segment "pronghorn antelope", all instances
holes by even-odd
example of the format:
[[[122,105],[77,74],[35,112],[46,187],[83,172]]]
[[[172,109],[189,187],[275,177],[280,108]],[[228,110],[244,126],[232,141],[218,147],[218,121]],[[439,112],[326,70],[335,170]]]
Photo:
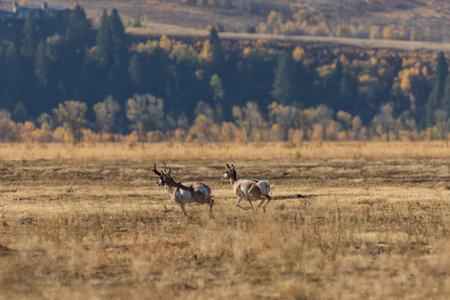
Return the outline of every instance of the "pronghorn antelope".
[[[176,183],[170,175],[171,169],[167,171],[166,166],[164,161],[164,165],[161,173],[156,170],[156,163],[154,166],[153,172],[158,175],[160,179],[156,185],[158,186],[163,185],[169,193],[172,200],[180,205],[181,209],[180,214],[180,223],[182,218],[183,214],[189,218],[192,218],[186,213],[185,206],[186,203],[193,203],[206,204],[206,203],[210,205],[210,217],[215,218],[212,212],[214,201],[211,195],[211,188],[207,185],[202,183],[196,182]]]
[[[268,194],[270,191],[270,186],[269,182],[264,180],[260,181],[255,180],[251,179],[237,179],[235,169],[233,164],[231,164],[232,168],[226,163],[227,169],[223,175],[221,179],[229,179],[234,189],[235,194],[238,198],[237,206],[245,210],[252,209],[255,211],[252,204],[252,199],[256,200],[261,199],[261,202],[258,207],[260,207],[266,200],[268,200],[262,208],[265,213],[265,208],[272,198]],[[250,205],[250,208],[247,208],[240,206],[240,203],[243,198],[247,199]]]

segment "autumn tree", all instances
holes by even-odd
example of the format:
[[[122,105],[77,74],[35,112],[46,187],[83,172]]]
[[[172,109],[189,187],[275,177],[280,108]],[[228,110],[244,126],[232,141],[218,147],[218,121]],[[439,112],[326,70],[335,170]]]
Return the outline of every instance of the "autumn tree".
[[[69,133],[72,137],[73,143],[77,143],[81,141],[82,137],[82,130],[87,123],[85,116],[87,110],[87,106],[85,103],[78,101],[70,100],[63,103],[59,104],[58,108],[54,108],[52,111],[55,118]]]
[[[13,129],[11,125],[11,115],[9,111],[2,109],[0,109],[0,141],[3,142],[9,142],[13,141],[14,137],[13,133]]]
[[[359,116],[355,116],[351,121],[352,131],[356,140],[359,140],[359,133],[362,127],[362,123],[363,125],[361,118]]]
[[[144,142],[146,138],[146,131],[149,129],[161,129],[163,125],[164,115],[164,103],[162,99],[159,99],[154,96],[150,94],[146,94],[140,95],[136,94],[132,98],[128,99],[127,104],[126,116],[131,123],[130,128],[136,130],[138,137],[139,142]]]
[[[447,112],[441,109],[439,109],[434,113],[435,121],[435,127],[436,127],[439,139],[444,140],[448,139],[447,138],[448,133],[450,129],[450,121],[447,116]]]
[[[111,133],[114,127],[116,119],[116,116],[120,109],[120,105],[110,96],[105,99],[105,100],[94,105],[94,111],[96,115],[96,125],[99,130],[101,134],[106,133]]]
[[[264,140],[264,134],[266,127],[266,123],[262,115],[259,110],[258,104],[253,102],[247,102],[246,106],[244,107],[233,106],[232,111],[233,116],[236,120],[237,124],[241,130],[245,141],[260,141]]]
[[[222,80],[217,74],[214,74],[211,78],[210,83],[210,87],[213,93],[213,100],[215,104],[215,119],[220,123],[223,119],[223,100],[225,96],[225,92]]]
[[[321,140],[325,140],[326,136],[326,131],[328,127],[333,120],[332,118],[333,116],[333,110],[326,106],[327,105],[320,104],[316,109],[316,118],[317,122],[321,127],[322,132],[321,135]]]
[[[375,130],[379,136],[381,136],[385,135],[387,140],[391,139],[390,138],[390,134],[394,129],[395,121],[393,115],[393,108],[392,104],[388,103],[384,104],[382,104],[380,108],[378,113],[377,113],[372,121],[372,124]]]
[[[369,36],[370,39],[380,39],[381,35],[380,33],[380,29],[379,26],[373,25],[372,27],[371,25]]]
[[[336,116],[337,118],[341,123],[342,127],[344,130],[348,138],[348,132],[351,126],[352,119],[352,115],[350,113],[343,111],[339,111]]]
[[[284,106],[275,102],[271,103],[269,106],[269,117],[273,125],[275,125],[279,129],[280,137],[279,135],[280,140],[284,141],[288,140],[289,128],[295,128],[299,125],[297,124],[298,120],[298,109],[293,106]]]

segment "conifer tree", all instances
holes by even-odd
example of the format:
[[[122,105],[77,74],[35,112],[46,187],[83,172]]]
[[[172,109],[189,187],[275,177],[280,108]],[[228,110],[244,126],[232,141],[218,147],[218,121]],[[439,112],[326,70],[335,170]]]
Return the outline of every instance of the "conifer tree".
[[[446,79],[445,83],[444,92],[442,99],[442,107],[443,111],[447,113],[447,116],[450,116],[450,76],[447,76]]]
[[[72,9],[68,25],[66,30],[65,37],[69,49],[78,50],[82,50],[86,46],[90,44],[91,37],[92,33],[92,24],[87,18],[83,7],[78,4]]]
[[[35,66],[35,75],[37,79],[39,85],[43,87],[46,87],[48,83],[49,71],[49,63],[47,55],[47,48],[46,43],[42,39],[38,45],[38,49],[36,53]]]
[[[23,55],[29,57],[33,57],[35,54],[36,48],[39,42],[40,38],[40,31],[39,27],[36,22],[35,17],[33,10],[29,10],[26,15],[25,21],[23,29],[22,51]]]
[[[271,94],[274,99],[279,103],[285,105],[290,105],[294,101],[295,93],[295,73],[293,69],[293,62],[288,53],[282,52],[278,57],[276,66],[275,71],[275,78],[272,86],[272,90]]]
[[[109,22],[112,46],[111,52],[112,50],[114,60],[116,65],[126,65],[125,60],[127,55],[127,51],[125,31],[123,24],[116,9],[112,9],[111,13],[109,17]]]
[[[98,32],[96,39],[96,44],[98,53],[97,58],[101,66],[106,66],[111,64],[112,60],[112,51],[111,53],[112,45],[112,38],[111,34],[109,18],[107,14],[106,10],[104,10],[102,15]]]
[[[443,52],[440,52],[436,59],[436,65],[434,81],[433,87],[429,97],[426,112],[426,126],[430,127],[434,126],[435,122],[434,114],[439,108],[443,106],[442,100],[444,95],[444,86],[448,73],[448,65],[445,58]]]
[[[21,66],[17,49],[14,43],[10,43],[7,47],[5,51],[5,67],[7,75],[5,79],[5,90],[4,92],[7,97],[11,99],[21,99],[22,94],[21,79],[22,78],[21,73]],[[12,109],[13,107],[7,103],[3,103],[2,107],[3,106]]]
[[[142,88],[143,76],[143,74],[141,64],[139,61],[139,57],[136,53],[131,57],[129,65],[128,70],[130,77],[131,82],[134,88],[137,92],[140,92]]]
[[[211,46],[211,67],[213,71],[223,77],[224,62],[225,62],[223,50],[222,48],[220,39],[217,31],[215,27],[213,26],[212,26],[209,31],[209,37],[208,39]]]

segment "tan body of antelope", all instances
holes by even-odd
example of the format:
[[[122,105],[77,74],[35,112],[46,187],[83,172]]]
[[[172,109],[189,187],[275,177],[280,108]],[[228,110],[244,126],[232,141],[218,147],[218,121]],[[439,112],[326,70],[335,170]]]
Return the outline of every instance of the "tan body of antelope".
[[[231,168],[227,163],[227,169],[223,175],[221,179],[229,179],[233,187],[235,193],[238,198],[237,206],[245,210],[252,209],[255,211],[252,204],[252,200],[257,200],[261,199],[261,202],[258,207],[260,207],[267,200],[266,204],[262,208],[264,212],[267,205],[271,200],[271,198],[268,194],[270,191],[270,185],[268,181],[264,180],[259,181],[251,179],[237,179],[236,172],[233,163]],[[242,199],[247,199],[250,205],[250,208],[246,208],[239,205]]]
[[[189,218],[191,218],[186,212],[185,208],[185,204],[189,203],[210,204],[210,217],[215,218],[212,212],[214,201],[211,196],[212,192],[210,187],[204,183],[194,182],[178,183],[171,177],[170,172],[170,167],[168,173],[164,162],[164,166],[162,172],[158,172],[156,169],[156,163],[154,166],[153,172],[158,175],[160,179],[156,185],[158,186],[163,185],[169,193],[172,200],[180,206],[181,210],[180,219],[180,223],[183,214]]]

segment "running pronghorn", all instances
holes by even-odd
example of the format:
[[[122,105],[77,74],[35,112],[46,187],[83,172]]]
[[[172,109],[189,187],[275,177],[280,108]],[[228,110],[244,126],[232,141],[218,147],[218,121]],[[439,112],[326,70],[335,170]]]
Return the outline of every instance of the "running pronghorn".
[[[185,206],[186,203],[210,204],[210,217],[215,218],[212,212],[214,201],[211,195],[211,188],[207,185],[202,183],[196,182],[192,182],[178,183],[174,181],[170,174],[171,172],[171,168],[167,172],[166,166],[164,161],[164,165],[161,173],[156,170],[156,163],[154,166],[153,172],[158,175],[160,179],[156,184],[157,186],[164,185],[170,196],[173,201],[180,205],[181,209],[180,214],[180,224],[183,214],[189,218],[192,218],[186,213]]]
[[[226,163],[227,169],[223,175],[221,179],[229,179],[234,189],[235,194],[238,198],[237,206],[245,210],[252,209],[255,211],[252,204],[252,199],[256,200],[261,199],[261,202],[258,207],[260,207],[266,200],[268,200],[262,208],[265,213],[265,208],[272,198],[268,194],[270,191],[270,185],[268,181],[262,180],[261,181],[250,179],[237,179],[236,171],[233,164],[231,164],[232,168]],[[247,199],[250,205],[250,208],[246,208],[239,205],[242,199]]]

